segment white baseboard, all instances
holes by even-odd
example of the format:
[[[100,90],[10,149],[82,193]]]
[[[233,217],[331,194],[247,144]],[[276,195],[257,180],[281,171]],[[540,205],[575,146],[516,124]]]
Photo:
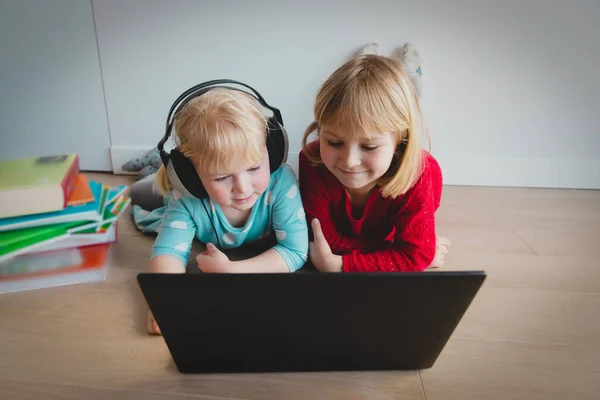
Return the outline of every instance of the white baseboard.
[[[436,156],[444,176],[444,183],[448,185],[493,186],[552,188],[587,189],[600,189],[600,159],[563,159],[529,158],[481,157],[452,157]]]
[[[481,157],[466,156],[462,157],[450,157],[435,155],[441,167],[445,185],[489,186],[553,188],[588,189],[600,189],[600,159],[557,159],[535,158]],[[132,158],[144,156],[152,148],[116,146],[110,148],[113,170],[114,174],[132,174],[122,170],[121,166]],[[289,152],[287,162],[298,176],[298,152]]]
[[[112,146],[110,149],[110,153],[112,165],[113,174],[134,175],[138,172],[131,172],[123,171],[121,167],[132,158],[141,157],[148,153],[153,147],[138,147],[116,146]]]

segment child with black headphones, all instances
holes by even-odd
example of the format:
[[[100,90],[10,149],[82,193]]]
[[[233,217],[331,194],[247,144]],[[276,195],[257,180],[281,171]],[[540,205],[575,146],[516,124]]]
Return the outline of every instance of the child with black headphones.
[[[167,122],[167,132],[158,146],[164,164],[157,173],[154,187],[168,198],[168,205],[152,212],[162,214],[158,234],[152,249],[150,271],[164,273],[184,273],[194,237],[206,244],[207,250],[196,258],[199,270],[208,273],[295,272],[307,261],[308,245],[308,231],[303,207],[294,172],[284,163],[287,153],[287,140],[280,112],[267,104],[253,88],[239,82],[220,80],[205,83],[192,88],[180,96],[171,109]],[[240,261],[231,261],[221,250],[234,248],[267,240],[272,233],[275,237],[276,244],[258,256]],[[167,153],[163,147],[173,128],[176,148]],[[160,334],[159,327],[149,314],[148,331]],[[254,95],[242,90],[220,85],[224,83],[238,84],[251,89]],[[273,110],[274,117],[266,118],[260,105]]]

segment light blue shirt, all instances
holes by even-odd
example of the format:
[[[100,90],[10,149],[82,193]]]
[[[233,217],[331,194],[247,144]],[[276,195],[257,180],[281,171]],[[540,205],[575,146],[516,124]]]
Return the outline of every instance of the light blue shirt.
[[[171,192],[152,250],[152,257],[165,254],[176,257],[186,266],[194,236],[203,243],[211,242],[217,246],[221,244],[224,249],[231,249],[265,240],[272,234],[276,235],[277,243],[273,248],[281,255],[292,272],[300,269],[307,260],[308,246],[308,231],[304,210],[295,175],[289,165],[283,164],[280,168],[271,174],[269,184],[266,190],[256,201],[244,226],[235,228],[230,224],[219,205],[208,198],[201,200],[192,197],[182,196],[177,192]],[[215,229],[219,239],[215,238]]]

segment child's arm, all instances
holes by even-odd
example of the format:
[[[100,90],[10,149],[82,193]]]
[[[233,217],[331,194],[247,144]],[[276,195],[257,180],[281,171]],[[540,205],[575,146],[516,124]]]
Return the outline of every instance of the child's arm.
[[[152,249],[152,255],[149,267],[150,272],[157,273],[185,273],[187,262],[192,241],[196,231],[196,226],[190,214],[191,204],[191,199],[182,200],[178,194],[172,193],[169,200],[168,206],[163,217],[159,232]],[[147,330],[151,333],[161,334],[159,327],[150,311],[148,311],[147,326]]]
[[[164,213],[158,235],[153,245],[150,267],[150,272],[184,272],[187,264],[192,242],[196,234],[197,228],[196,224],[192,216],[194,211],[193,203],[195,199],[183,197],[175,193],[170,195],[168,206]]]
[[[332,217],[330,199],[326,183],[316,168],[311,165],[311,163],[302,152],[299,155],[299,182],[302,199],[306,213],[307,221],[311,221],[315,218],[319,220],[325,238],[330,247],[332,252],[339,255],[348,253],[353,250],[363,252],[372,250],[383,247],[382,240],[368,240],[345,236],[337,230],[334,219]]]
[[[181,261],[177,258],[170,255],[163,254],[152,258],[150,262],[149,271],[155,273],[185,273],[185,267]]]
[[[149,271],[155,273],[185,273],[185,267],[178,258],[168,255],[159,255],[152,258],[150,262]],[[160,329],[149,309],[147,320],[147,329],[149,333],[161,334]]]
[[[201,271],[207,273],[276,273],[289,272],[289,269],[285,261],[279,253],[273,249],[270,249],[257,256],[247,259],[239,261],[230,261],[228,257],[211,243],[207,243],[207,250],[197,256],[196,260]]]
[[[285,273],[290,272],[290,268],[280,253],[273,248],[272,248],[259,255],[248,259],[233,262],[234,272],[243,273]]]
[[[308,258],[308,229],[305,216],[305,212],[298,186],[296,176],[290,167],[287,165],[280,169],[280,174],[279,178],[281,181],[277,188],[273,193],[272,226],[278,243],[274,246],[272,250],[277,252],[283,259],[289,271],[293,272],[299,269],[304,265]]]
[[[430,265],[436,253],[436,239],[434,214],[437,207],[434,192],[437,182],[441,182],[441,172],[439,168],[425,167],[421,177],[415,185],[406,195],[408,199],[404,207],[394,216],[396,233],[393,244],[388,248],[370,253],[363,253],[359,251],[354,251],[343,256],[343,270],[347,272],[366,271],[422,271]]]

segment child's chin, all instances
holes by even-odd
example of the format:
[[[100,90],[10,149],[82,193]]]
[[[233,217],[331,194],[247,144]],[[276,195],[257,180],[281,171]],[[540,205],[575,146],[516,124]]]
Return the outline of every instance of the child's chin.
[[[349,189],[360,189],[366,186],[368,183],[361,179],[362,180],[354,179],[339,179],[343,186]]]
[[[250,210],[256,203],[257,201],[256,195],[255,198],[251,200],[244,202],[233,202],[232,207],[240,211]]]

